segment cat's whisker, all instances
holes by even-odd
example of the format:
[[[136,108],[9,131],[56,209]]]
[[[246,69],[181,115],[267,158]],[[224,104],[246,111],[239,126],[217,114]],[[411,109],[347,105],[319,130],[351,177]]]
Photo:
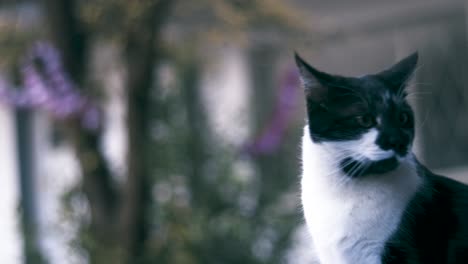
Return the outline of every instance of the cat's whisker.
[[[434,93],[431,91],[424,92],[422,91],[417,91],[413,92],[407,92],[407,96],[412,95],[418,94],[417,95],[421,94],[426,95],[431,95]]]
[[[420,124],[417,124],[416,128],[418,129],[422,129],[424,125],[429,118],[430,114],[430,110],[429,109],[425,111],[425,116],[423,120]]]
[[[363,167],[367,162],[357,162],[353,169],[351,170],[349,174],[354,178],[355,176],[359,176],[358,175],[354,175],[359,172],[360,172]]]
[[[332,171],[326,175],[324,176],[332,176],[338,173],[341,173],[343,170],[343,168],[353,163],[354,161],[352,160],[350,160],[342,164],[338,163],[335,164],[336,169]]]
[[[407,92],[405,96],[406,100],[407,99],[423,98],[423,96],[431,95],[434,93],[431,91],[414,91],[410,92]]]
[[[349,155],[343,156],[343,157],[338,159],[333,163],[334,165],[337,169],[334,170],[330,172],[326,175],[327,177],[330,176],[334,175],[343,171],[344,167],[345,167],[357,161],[358,163],[362,163],[365,160],[361,154],[358,154],[353,157]],[[341,161],[347,158],[351,158],[350,159],[343,163]],[[346,177],[341,177],[344,178]]]
[[[411,82],[411,85],[408,87],[411,87],[415,85],[420,85],[433,86],[434,84],[435,83],[423,82]]]

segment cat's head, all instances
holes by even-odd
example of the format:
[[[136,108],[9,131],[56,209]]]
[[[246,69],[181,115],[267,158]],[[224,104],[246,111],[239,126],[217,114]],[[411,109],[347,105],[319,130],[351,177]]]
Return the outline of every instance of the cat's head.
[[[353,169],[360,164],[361,170],[355,176],[367,173],[374,173],[385,172],[395,168],[410,152],[415,133],[414,128],[414,114],[406,99],[406,86],[414,71],[418,60],[418,56],[415,52],[388,69],[376,74],[371,74],[361,77],[347,77],[329,74],[318,70],[306,63],[297,53],[295,57],[305,91],[309,132],[312,141],[317,144],[321,144],[335,154],[345,171]]]

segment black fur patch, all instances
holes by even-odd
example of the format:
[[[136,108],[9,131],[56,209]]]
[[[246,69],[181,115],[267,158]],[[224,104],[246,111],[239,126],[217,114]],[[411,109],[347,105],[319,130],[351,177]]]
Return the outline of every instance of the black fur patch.
[[[441,176],[435,175],[419,164],[419,175],[425,179],[425,185],[416,195],[409,204],[405,211],[398,229],[387,243],[383,254],[382,263],[387,264],[424,264],[428,263],[447,264],[468,264],[468,186],[458,182]]]
[[[355,178],[372,174],[379,174],[388,172],[394,170],[400,164],[395,156],[390,158],[377,161],[366,160],[362,161],[357,161],[350,157],[344,159],[339,163],[344,173],[350,177]]]

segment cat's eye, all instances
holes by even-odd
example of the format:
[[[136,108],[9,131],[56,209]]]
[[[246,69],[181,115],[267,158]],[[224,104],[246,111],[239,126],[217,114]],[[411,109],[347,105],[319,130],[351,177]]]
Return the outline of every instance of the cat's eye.
[[[401,125],[403,125],[407,124],[408,120],[409,122],[409,117],[408,113],[404,112],[400,113],[399,117],[399,121]]]
[[[365,128],[369,128],[375,125],[375,121],[373,117],[373,116],[367,114],[365,115],[357,116],[356,119],[357,123],[361,126]]]

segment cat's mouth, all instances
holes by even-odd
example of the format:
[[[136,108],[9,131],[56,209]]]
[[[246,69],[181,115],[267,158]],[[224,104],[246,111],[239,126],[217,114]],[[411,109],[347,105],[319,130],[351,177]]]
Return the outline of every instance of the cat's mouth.
[[[378,173],[376,174],[388,172],[397,168],[399,164],[399,162],[396,156],[392,156],[392,157],[378,161],[372,161],[372,163],[370,167],[371,172],[369,173]]]
[[[350,157],[343,159],[340,163],[343,172],[350,177],[355,178],[371,174],[380,174],[384,173],[389,172],[397,168],[399,164],[399,159],[395,156],[393,156],[388,158],[376,161],[370,160],[368,159],[361,161],[356,160]]]

